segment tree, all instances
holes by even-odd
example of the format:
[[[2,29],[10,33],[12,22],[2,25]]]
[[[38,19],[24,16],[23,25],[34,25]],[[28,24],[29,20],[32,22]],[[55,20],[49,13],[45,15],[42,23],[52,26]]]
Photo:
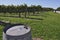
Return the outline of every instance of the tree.
[[[21,17],[21,6],[18,5],[16,9],[17,11],[18,14],[19,12],[19,17]]]
[[[42,9],[42,8],[39,4],[36,9],[36,10],[38,13],[43,10]]]
[[[5,5],[1,5],[0,7],[2,8],[0,8],[2,13],[4,13],[4,17],[6,13],[7,12],[6,7]]]
[[[60,7],[59,7],[55,10],[60,11]]]
[[[31,7],[33,14],[34,16],[36,11],[36,6],[34,5],[31,6]]]
[[[27,6],[28,5],[24,4],[24,8],[25,14],[25,19],[27,16]]]
[[[52,8],[43,8],[43,11],[54,11],[54,9]]]

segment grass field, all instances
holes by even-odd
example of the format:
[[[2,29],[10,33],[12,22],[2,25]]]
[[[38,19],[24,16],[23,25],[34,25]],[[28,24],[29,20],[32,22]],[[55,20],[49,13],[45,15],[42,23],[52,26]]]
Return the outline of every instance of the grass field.
[[[19,18],[7,17],[1,17],[0,15],[0,19],[6,20],[7,21],[16,22],[23,23],[27,23],[29,26],[30,24],[30,26],[32,30],[32,37],[36,38],[34,37],[42,38],[44,40],[60,40],[60,14],[59,14],[52,12],[43,12],[38,15],[40,16],[29,16],[32,18],[39,18],[44,20],[29,19],[27,18]],[[2,40],[2,34],[3,26],[0,26],[0,40]]]

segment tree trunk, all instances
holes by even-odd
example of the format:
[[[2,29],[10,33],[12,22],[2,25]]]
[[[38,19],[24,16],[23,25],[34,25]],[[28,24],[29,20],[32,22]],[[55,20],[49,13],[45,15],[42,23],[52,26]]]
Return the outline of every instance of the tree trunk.
[[[25,11],[25,19],[26,17],[27,11],[26,13]]]
[[[33,15],[35,15],[35,11],[33,11]]]
[[[19,17],[21,17],[21,13],[19,13]]]
[[[56,14],[56,9],[55,12]]]

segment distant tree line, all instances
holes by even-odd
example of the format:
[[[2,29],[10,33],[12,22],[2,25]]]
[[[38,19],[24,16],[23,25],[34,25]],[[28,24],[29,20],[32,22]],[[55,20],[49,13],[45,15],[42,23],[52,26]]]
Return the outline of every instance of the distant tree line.
[[[7,5],[0,5],[0,13],[19,13],[19,17],[21,17],[20,13],[25,13],[25,17],[26,17],[26,13],[28,13],[29,16],[30,12],[32,12],[34,16],[36,12],[38,13],[42,11],[54,11],[54,9],[52,8],[43,8],[43,7],[39,5],[35,6],[36,5],[28,6],[25,4],[23,5],[19,5],[17,6],[11,5],[5,6]]]
[[[60,11],[60,7],[59,6],[56,10],[56,11]]]

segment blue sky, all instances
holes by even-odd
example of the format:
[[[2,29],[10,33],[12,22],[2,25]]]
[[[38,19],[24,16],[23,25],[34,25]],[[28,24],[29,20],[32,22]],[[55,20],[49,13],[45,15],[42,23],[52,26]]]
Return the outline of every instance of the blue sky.
[[[4,4],[5,5],[13,5],[11,4],[16,5],[20,5],[25,3],[26,4],[30,6],[31,5],[41,5],[43,7],[49,7],[57,9],[55,8],[60,7],[60,0],[0,0],[0,5]]]

